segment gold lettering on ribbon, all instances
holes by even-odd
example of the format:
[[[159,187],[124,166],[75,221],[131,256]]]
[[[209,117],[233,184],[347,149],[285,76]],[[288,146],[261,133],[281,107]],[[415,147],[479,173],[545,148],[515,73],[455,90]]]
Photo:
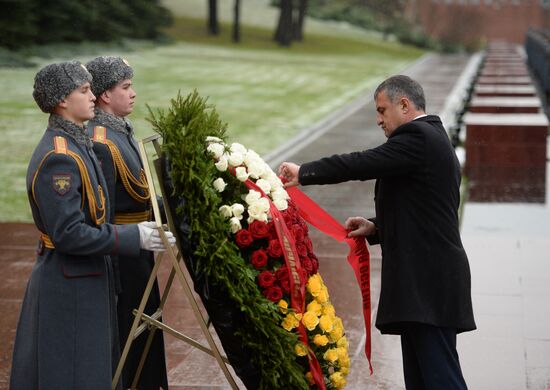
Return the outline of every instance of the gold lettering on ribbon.
[[[301,282],[299,274],[297,270],[296,263],[292,249],[289,240],[283,232],[282,236],[283,240],[283,246],[286,253],[288,261],[289,271],[294,282],[293,285],[293,294],[296,298],[301,300],[301,294],[300,290]]]

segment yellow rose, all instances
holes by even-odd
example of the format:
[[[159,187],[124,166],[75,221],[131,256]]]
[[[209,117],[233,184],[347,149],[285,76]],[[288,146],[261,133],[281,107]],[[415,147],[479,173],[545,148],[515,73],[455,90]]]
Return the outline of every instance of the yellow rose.
[[[341,372],[334,372],[334,373],[330,375],[330,379],[334,386],[338,389],[342,389],[345,387],[346,383],[346,381],[344,377]]]
[[[319,318],[314,312],[310,311],[306,311],[303,316],[301,321],[306,328],[310,331],[314,330],[317,326],[319,323]]]
[[[337,361],[338,359],[338,354],[336,350],[337,349],[330,348],[332,349],[328,349],[323,355],[323,358],[327,361],[333,363]]]
[[[334,326],[332,331],[330,331],[329,336],[331,342],[337,342],[343,335],[343,330],[336,322],[336,326]]]
[[[305,374],[307,380],[310,385],[314,385],[315,383],[315,381],[314,380],[311,372],[307,372],[306,375]]]
[[[322,314],[325,315],[330,315],[335,316],[335,310],[334,306],[330,303],[325,303],[322,307]]]
[[[343,323],[341,318],[337,316],[334,316],[335,320],[335,326],[340,328],[342,329],[344,328]]]
[[[337,347],[339,348],[335,348],[337,352],[339,361],[345,360],[347,357],[349,360],[349,357],[346,349],[345,348]]]
[[[340,363],[340,367],[344,367],[349,368],[350,366],[350,360],[349,356],[345,355],[339,362]]]
[[[279,308],[279,309],[283,314],[287,314],[288,310],[288,303],[284,300],[281,299],[278,304]]]
[[[323,286],[322,281],[319,275],[315,274],[309,278],[307,285],[307,290],[312,296],[316,297],[322,289]]]
[[[290,331],[296,327],[297,327],[301,318],[301,314],[291,313],[289,313],[283,320],[281,324],[281,325],[285,330]]]
[[[311,311],[315,313],[318,317],[319,316],[322,314],[322,307],[318,302],[314,300],[307,305],[307,311]]]
[[[306,356],[307,354],[307,350],[304,344],[300,342],[298,342],[295,346],[295,351],[296,355],[301,356]]]
[[[316,334],[313,339],[314,344],[318,346],[323,346],[327,345],[329,341],[327,337],[328,336],[317,334]]]
[[[340,370],[341,373],[346,376],[349,374],[349,367],[341,367]]]
[[[346,336],[342,336],[337,342],[337,346],[343,348],[347,349],[349,348],[349,344],[347,339]]]
[[[332,316],[324,315],[320,317],[319,321],[319,325],[321,329],[325,332],[331,332],[333,329],[334,317]]]
[[[318,295],[311,294],[314,295],[317,301],[318,302],[322,304],[328,302],[329,298],[328,288],[324,287],[316,294]]]

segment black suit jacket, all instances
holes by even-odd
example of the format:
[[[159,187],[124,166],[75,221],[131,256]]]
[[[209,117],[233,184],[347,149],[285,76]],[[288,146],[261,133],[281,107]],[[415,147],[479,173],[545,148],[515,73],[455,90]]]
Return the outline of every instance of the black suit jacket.
[[[425,116],[397,128],[384,144],[369,150],[334,156],[304,164],[300,167],[299,178],[300,184],[330,184],[353,180],[364,180],[377,179],[375,193],[377,238],[382,248],[382,279],[380,299],[376,323],[381,332],[399,334],[404,322],[418,322],[443,327],[456,328],[458,332],[476,329],[472,310],[470,268],[460,237],[458,224],[459,190],[461,176],[459,164],[439,116]]]

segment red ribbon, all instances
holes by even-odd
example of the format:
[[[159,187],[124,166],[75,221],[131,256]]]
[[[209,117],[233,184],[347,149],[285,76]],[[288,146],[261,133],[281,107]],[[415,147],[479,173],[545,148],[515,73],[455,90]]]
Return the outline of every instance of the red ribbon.
[[[329,214],[318,205],[311,199],[296,187],[292,187],[285,189],[297,206],[302,217],[309,223],[324,233],[332,237],[340,242],[346,242],[350,248],[347,259],[354,272],[362,293],[363,307],[363,313],[365,324],[366,337],[365,348],[365,353],[369,363],[370,373],[372,376],[373,372],[371,360],[371,309],[370,286],[370,255],[364,238],[360,237],[348,238],[346,229],[341,225]]]
[[[293,237],[290,233],[286,225],[283,217],[281,213],[262,189],[248,178],[244,183],[248,188],[258,192],[269,201],[271,215],[284,256],[290,278],[291,302],[291,307],[298,313],[303,313],[305,305],[305,283],[301,282],[300,275],[301,265]],[[325,390],[324,380],[321,367],[315,355],[309,346],[307,333],[303,324],[300,320],[297,329],[299,333],[299,339],[306,347],[308,351],[308,361],[313,379],[319,390]]]

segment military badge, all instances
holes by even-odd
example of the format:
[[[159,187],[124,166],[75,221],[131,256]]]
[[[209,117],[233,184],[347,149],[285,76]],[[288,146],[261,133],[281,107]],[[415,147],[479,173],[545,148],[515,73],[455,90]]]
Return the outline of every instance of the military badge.
[[[71,186],[71,175],[69,174],[57,174],[52,176],[52,181],[54,190],[60,195],[64,195],[70,190]]]

